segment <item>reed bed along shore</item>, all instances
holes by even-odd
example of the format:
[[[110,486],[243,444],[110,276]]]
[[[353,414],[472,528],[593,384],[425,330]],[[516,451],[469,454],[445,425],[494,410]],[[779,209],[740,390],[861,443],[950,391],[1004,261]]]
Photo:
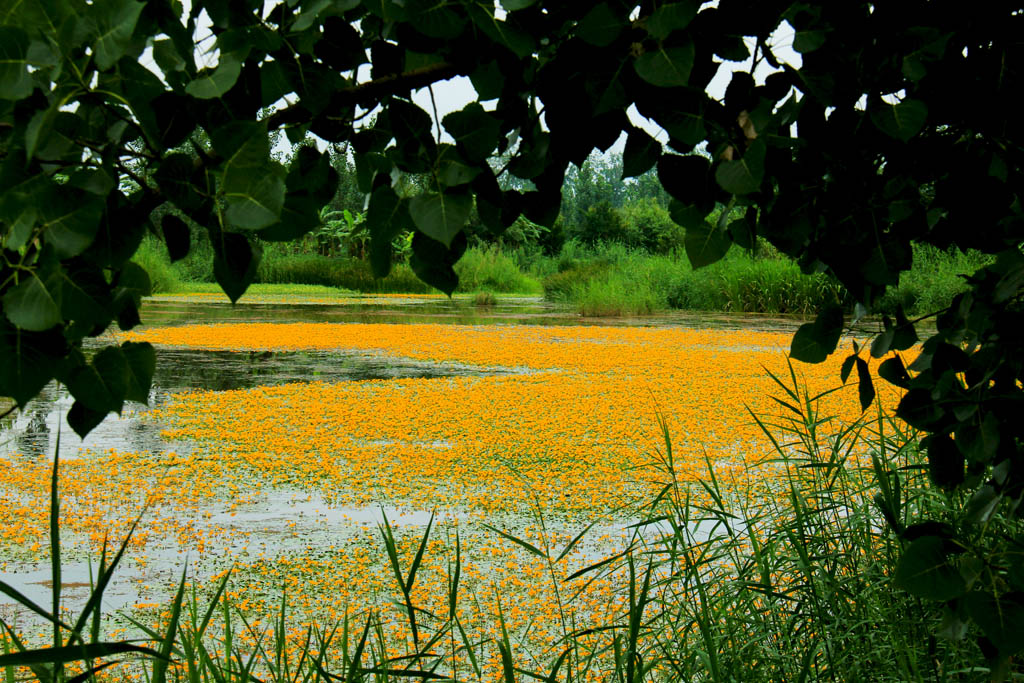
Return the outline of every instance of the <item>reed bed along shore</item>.
[[[470,247],[454,268],[460,279],[458,293],[543,295],[546,299],[570,304],[577,312],[589,316],[641,315],[668,309],[810,315],[825,304],[848,303],[837,280],[822,273],[804,274],[797,264],[765,244],[754,254],[735,248],[723,260],[699,271],[691,268],[684,252],[656,254],[614,243],[582,244],[570,239],[555,255],[547,255],[538,248],[490,246]],[[417,279],[406,263],[396,263],[387,279],[374,279],[368,262],[348,257],[280,253],[271,248],[266,252],[257,277],[257,284],[302,287],[318,286],[367,293],[425,293],[436,292]],[[964,278],[989,261],[977,252],[941,251],[935,248],[915,246],[912,270],[901,275],[900,283],[875,305],[875,313],[893,313],[899,305],[911,314],[926,314],[936,310],[964,288]],[[210,255],[201,251],[172,266],[161,245],[146,241],[135,258],[149,271],[156,293],[201,291],[213,281]]]

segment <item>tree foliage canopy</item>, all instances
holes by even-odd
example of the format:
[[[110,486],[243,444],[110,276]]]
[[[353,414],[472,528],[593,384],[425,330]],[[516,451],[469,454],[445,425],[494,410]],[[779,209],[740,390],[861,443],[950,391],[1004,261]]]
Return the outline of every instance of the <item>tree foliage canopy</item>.
[[[1022,138],[1012,103],[1022,90],[1024,17],[1015,3],[929,1],[816,3],[742,0],[570,3],[539,0],[328,0],[284,0],[264,11],[264,0],[193,0],[187,13],[177,0],[4,0],[0,5],[0,355],[0,392],[22,406],[54,377],[76,398],[68,422],[83,435],[127,400],[146,400],[155,357],[148,345],[127,343],[85,357],[81,342],[116,323],[124,330],[138,323],[140,300],[150,289],[146,272],[128,261],[148,230],[161,235],[173,260],[189,252],[189,226],[173,213],[152,226],[149,214],[167,202],[210,233],[216,278],[234,301],[253,279],[260,256],[259,241],[292,241],[314,228],[338,181],[327,154],[304,145],[286,168],[271,156],[270,134],[283,130],[294,143],[311,133],[327,142],[351,144],[361,190],[367,197],[372,260],[378,275],[388,271],[392,238],[403,229],[414,230],[412,265],[422,279],[449,293],[458,281],[452,269],[466,245],[463,226],[474,207],[487,227],[499,233],[522,215],[543,226],[555,221],[567,168],[625,135],[624,176],[656,170],[694,266],[707,264],[761,236],[809,270],[833,272],[865,310],[910,267],[912,242],[985,251],[998,257],[970,279],[970,290],[937,315],[937,328],[910,369],[897,354],[918,342],[914,324],[902,316],[887,320],[869,349],[884,379],[907,389],[898,414],[925,433],[930,472],[937,486],[969,492],[969,499],[953,524],[902,529],[912,561],[895,578],[912,592],[946,601],[954,620],[975,617],[991,654],[1003,660],[1024,646],[998,619],[978,618],[970,606],[999,604],[1009,620],[1024,611],[1024,560],[1018,551],[978,558],[987,570],[948,582],[955,556],[970,551],[973,531],[1001,506],[1015,514],[1024,495],[1022,396]],[[412,91],[455,76],[469,77],[480,99],[437,121],[411,100]],[[826,311],[795,334],[792,356],[815,363],[835,351],[845,321],[841,311]],[[799,68],[778,61],[769,38],[784,21],[795,30],[792,47],[803,56]],[[855,353],[843,370],[857,375],[865,408],[875,394],[866,362]],[[668,132],[666,144],[629,122],[630,106]],[[723,98],[705,92],[715,73],[735,67]],[[396,189],[396,178],[418,175],[415,195]],[[502,189],[504,173],[529,182],[528,189]],[[761,83],[752,74],[762,62],[776,69]],[[706,220],[718,203],[729,207],[715,223]],[[496,171],[487,161],[499,154],[509,162]]]

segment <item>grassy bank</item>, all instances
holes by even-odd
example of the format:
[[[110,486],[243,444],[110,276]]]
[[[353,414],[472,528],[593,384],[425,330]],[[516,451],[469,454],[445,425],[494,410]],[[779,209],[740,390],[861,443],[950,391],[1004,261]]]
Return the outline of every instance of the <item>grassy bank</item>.
[[[659,256],[614,245],[604,245],[588,249],[570,243],[559,259],[554,259],[555,270],[542,277],[546,299],[571,303],[584,315],[629,315],[667,309],[706,311],[808,315],[830,303],[848,304],[840,283],[825,274],[804,274],[795,262],[768,249],[758,257],[734,248],[723,260],[694,272],[684,255]],[[899,304],[912,314],[924,314],[936,310],[956,294],[964,290],[964,277],[987,263],[986,257],[977,253],[943,252],[933,248],[915,246],[913,268],[902,276],[900,286],[887,294],[875,307],[876,313],[893,313]]]
[[[548,300],[570,304],[584,316],[638,315],[666,309],[807,315],[829,303],[846,303],[840,284],[825,274],[804,275],[795,263],[765,247],[756,257],[735,248],[722,261],[694,272],[684,254],[658,255],[616,244],[587,247],[570,240],[557,256],[547,256],[535,249],[503,249],[496,246],[470,248],[454,267],[460,279],[458,293],[542,295]],[[258,270],[257,284],[321,286],[364,293],[427,293],[436,291],[420,281],[406,263],[396,263],[387,278],[375,280],[367,260],[287,252],[277,245],[268,245]],[[903,275],[899,286],[888,293],[875,307],[877,313],[892,313],[900,304],[911,314],[931,313],[964,288],[964,277],[986,263],[984,256],[915,246],[913,269]],[[196,283],[212,283],[212,251],[199,247],[183,261],[172,265],[157,242],[146,240],[134,259],[148,270],[156,293],[196,290]]]
[[[404,293],[413,294],[434,293],[438,291],[420,281],[406,263],[395,263],[386,279],[375,279],[368,261],[347,257],[333,257],[310,253],[290,253],[277,245],[266,245],[255,282],[266,285],[301,285],[333,288],[363,293]],[[456,292],[540,295],[544,292],[540,280],[533,274],[523,271],[513,256],[496,247],[470,249],[455,267],[461,281]],[[166,293],[203,291],[202,285],[213,283],[212,252],[207,245],[198,245],[185,260],[172,264],[162,246],[156,240],[146,239],[133,259],[148,271],[155,293]]]

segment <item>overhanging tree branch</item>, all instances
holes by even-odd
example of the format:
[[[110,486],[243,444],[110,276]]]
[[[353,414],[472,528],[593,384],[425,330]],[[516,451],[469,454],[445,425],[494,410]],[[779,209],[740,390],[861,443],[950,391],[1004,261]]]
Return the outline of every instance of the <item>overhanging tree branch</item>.
[[[462,75],[467,75],[468,71],[448,62],[441,62],[401,73],[391,74],[337,91],[331,97],[327,110],[336,110],[359,106],[370,108],[377,105],[383,98],[428,86],[434,83]],[[297,104],[277,112],[267,119],[268,128],[272,130],[285,126],[306,123],[311,119],[309,110]]]

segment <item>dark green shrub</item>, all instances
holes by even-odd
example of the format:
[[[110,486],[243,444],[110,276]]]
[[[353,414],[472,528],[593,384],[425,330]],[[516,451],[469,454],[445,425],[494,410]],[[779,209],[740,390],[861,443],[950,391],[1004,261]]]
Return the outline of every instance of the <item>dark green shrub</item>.
[[[628,229],[628,233],[639,237],[640,245],[649,252],[659,254],[669,254],[684,247],[685,230],[671,219],[667,210],[652,198],[645,198],[626,205],[621,212]]]
[[[641,241],[639,233],[634,232],[632,226],[627,223],[620,211],[606,201],[602,201],[587,210],[577,228],[577,237],[585,244],[592,245],[602,242],[611,242],[631,246],[639,246]]]
[[[271,252],[261,261],[257,278],[257,282],[269,284],[305,284],[337,287],[362,292],[397,293],[428,293],[434,290],[419,280],[407,264],[396,264],[386,279],[374,279],[370,264],[366,261],[349,258],[337,258],[311,254],[286,255]]]
[[[469,292],[480,290],[487,290],[505,293],[520,293],[539,294],[542,290],[540,282],[522,272],[514,258],[496,245],[482,248],[471,248],[466,252],[455,266],[455,270],[459,277],[458,291]]]
[[[569,300],[574,287],[607,273],[611,266],[606,262],[591,262],[589,263],[578,263],[545,278],[543,284],[544,295],[546,299],[554,301],[564,301]]]

